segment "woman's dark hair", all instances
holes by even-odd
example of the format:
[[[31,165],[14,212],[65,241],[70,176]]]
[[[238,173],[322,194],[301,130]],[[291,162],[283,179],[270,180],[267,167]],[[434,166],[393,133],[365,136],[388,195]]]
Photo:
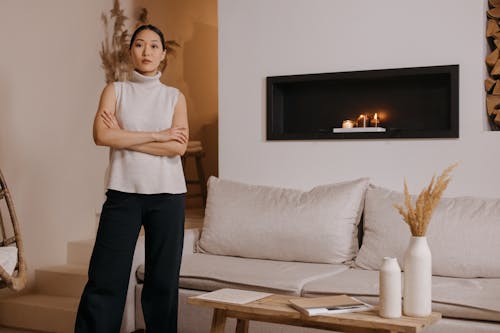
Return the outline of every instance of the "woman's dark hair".
[[[129,47],[129,49],[131,49],[134,42],[138,33],[144,30],[150,30],[154,32],[159,35],[162,45],[163,50],[166,50],[166,45],[165,41],[164,36],[160,29],[150,24],[146,24],[148,25],[142,25],[137,28],[132,35]]]

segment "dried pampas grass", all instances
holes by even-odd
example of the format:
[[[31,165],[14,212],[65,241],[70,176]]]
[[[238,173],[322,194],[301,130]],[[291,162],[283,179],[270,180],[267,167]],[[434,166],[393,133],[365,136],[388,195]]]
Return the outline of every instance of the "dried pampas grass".
[[[417,198],[415,205],[413,207],[411,195],[410,196],[407,185],[405,178],[404,185],[404,193],[405,199],[404,203],[406,210],[399,204],[394,204],[395,209],[396,208],[410,228],[412,236],[425,236],[433,211],[438,204],[444,191],[447,187],[451,179],[450,176],[451,171],[457,166],[457,162],[444,170],[440,176],[436,179],[434,175],[428,187],[424,188]]]
[[[114,4],[109,16],[103,13],[101,16],[103,22],[105,33],[105,37],[101,45],[100,55],[103,69],[104,69],[106,83],[118,81],[126,81],[130,76],[132,69],[129,57],[129,46],[131,35],[136,28],[144,24],[148,24],[148,12],[146,8],[140,8],[136,22],[130,30],[125,28],[125,21],[129,19],[124,13],[120,6],[119,0],[114,0]],[[175,48],[180,46],[175,40],[166,40],[166,56],[175,54]],[[167,56],[160,64],[159,71],[163,72],[167,65]],[[109,35],[109,21],[114,20],[112,36]]]

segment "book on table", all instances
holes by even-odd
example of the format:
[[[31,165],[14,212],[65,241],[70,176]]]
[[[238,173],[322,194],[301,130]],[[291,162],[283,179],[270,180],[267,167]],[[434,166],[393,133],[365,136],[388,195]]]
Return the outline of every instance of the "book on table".
[[[337,295],[333,296],[329,296],[306,298],[298,298],[289,300],[293,307],[306,315],[311,316],[329,314],[335,314],[366,311],[373,309],[372,305],[363,302],[353,297],[346,295]]]

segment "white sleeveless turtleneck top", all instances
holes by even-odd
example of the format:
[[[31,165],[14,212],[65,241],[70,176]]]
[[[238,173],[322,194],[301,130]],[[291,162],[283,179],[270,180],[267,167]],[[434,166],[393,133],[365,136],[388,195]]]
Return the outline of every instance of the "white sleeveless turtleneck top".
[[[130,80],[125,82],[113,82],[116,96],[116,117],[121,128],[125,130],[136,131],[160,131],[171,127],[174,110],[179,94],[179,90],[165,85],[160,82],[160,73],[154,76],[145,76],[134,71]],[[157,156],[125,149],[118,149],[110,148],[110,155],[107,188],[128,193],[152,194],[165,193],[177,194],[186,192],[186,185],[180,156],[171,157]]]

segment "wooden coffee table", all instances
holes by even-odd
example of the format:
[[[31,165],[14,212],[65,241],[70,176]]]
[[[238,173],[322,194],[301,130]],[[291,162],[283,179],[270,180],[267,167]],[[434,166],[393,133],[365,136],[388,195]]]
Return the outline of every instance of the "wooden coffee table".
[[[237,318],[236,333],[247,333],[250,320],[296,326],[315,328],[334,331],[362,333],[401,332],[408,333],[415,332],[423,332],[425,328],[436,322],[441,318],[441,314],[433,312],[430,316],[421,318],[405,317],[394,319],[386,319],[378,316],[377,310],[362,312],[308,317],[293,309],[289,304],[289,299],[300,297],[274,294],[262,299],[244,304],[231,304],[218,301],[200,299],[195,296],[188,298],[188,303],[194,305],[207,306],[214,309],[212,322],[211,333],[224,333],[226,318]]]

